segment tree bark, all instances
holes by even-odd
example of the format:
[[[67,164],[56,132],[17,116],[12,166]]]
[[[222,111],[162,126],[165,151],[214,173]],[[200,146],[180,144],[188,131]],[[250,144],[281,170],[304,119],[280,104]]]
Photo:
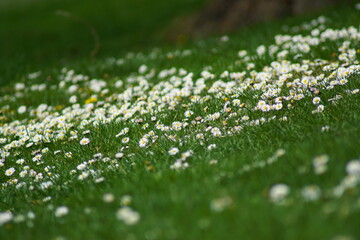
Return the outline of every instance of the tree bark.
[[[193,37],[205,36],[211,34],[220,34],[235,30],[252,23],[265,21],[273,19],[285,17],[315,11],[338,2],[348,2],[352,0],[212,0],[205,8],[198,13],[185,19],[181,19],[180,27],[176,29],[178,35],[180,34]]]

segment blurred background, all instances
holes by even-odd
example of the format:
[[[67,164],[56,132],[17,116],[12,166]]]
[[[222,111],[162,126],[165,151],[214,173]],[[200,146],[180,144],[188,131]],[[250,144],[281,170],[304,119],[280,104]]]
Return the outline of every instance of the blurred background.
[[[41,65],[62,64],[78,59],[87,58],[94,48],[95,40],[91,30],[95,30],[100,43],[100,47],[95,57],[108,56],[116,56],[130,50],[140,50],[145,49],[150,45],[160,44],[163,39],[163,29],[177,16],[189,14],[203,6],[205,0],[173,0],[169,1],[159,0],[77,0],[0,0],[0,82],[9,77],[14,77],[15,72],[23,72],[24,68],[31,70]]]
[[[80,0],[0,0],[0,85],[25,72],[38,70],[45,66],[55,66],[64,65],[79,60],[99,58],[109,56],[119,56],[128,51],[141,51],[150,47],[158,46],[169,43],[174,44],[186,44],[189,40],[215,34],[225,34],[252,23],[299,14],[320,9],[336,3],[347,1],[323,0],[222,0]]]

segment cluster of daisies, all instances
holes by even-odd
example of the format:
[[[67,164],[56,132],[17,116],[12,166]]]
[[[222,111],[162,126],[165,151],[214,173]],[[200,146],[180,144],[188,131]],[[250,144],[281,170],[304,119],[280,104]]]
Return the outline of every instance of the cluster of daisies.
[[[321,187],[315,184],[304,186],[298,193],[294,193],[294,197],[299,197],[306,201],[315,201],[321,198],[325,198],[329,199],[336,198],[334,199],[341,197],[348,190],[350,191],[360,185],[360,159],[354,159],[347,162],[345,169],[346,174],[339,184],[338,184],[331,189],[322,190]],[[269,193],[269,197],[271,201],[277,204],[286,204],[290,193],[290,188],[287,184],[281,183],[277,183],[270,188]],[[326,173],[329,160],[329,156],[325,154],[315,157],[312,162],[313,168],[313,173],[317,175],[321,175]],[[307,168],[299,168],[299,174],[304,174]],[[360,208],[360,204],[358,207]]]
[[[220,73],[213,72],[210,65],[200,72],[191,72],[181,67],[157,70],[141,64],[138,71],[123,79],[95,79],[70,69],[62,69],[57,84],[32,84],[16,83],[11,94],[0,96],[1,111],[0,122],[0,189],[5,192],[12,188],[45,191],[58,185],[69,184],[73,181],[91,181],[98,183],[105,180],[107,171],[135,164],[130,159],[136,154],[151,155],[162,154],[169,158],[169,171],[179,171],[191,167],[191,158],[196,154],[193,149],[185,149],[186,144],[191,141],[208,151],[217,147],[211,140],[239,134],[244,128],[256,128],[272,121],[287,121],[292,110],[310,105],[309,114],[322,114],[329,104],[341,104],[341,99],[359,93],[359,89],[352,89],[350,83],[360,72],[359,58],[360,52],[358,43],[360,39],[360,29],[353,26],[337,29],[326,28],[327,18],[320,17],[305,25],[308,33],[303,35],[296,33],[297,29],[290,29],[288,33],[275,36],[273,44],[259,46],[253,55],[244,50],[237,51],[234,65],[237,71],[225,69]],[[45,103],[33,106],[19,104],[29,95],[40,95],[47,91],[57,91],[67,98],[67,102],[60,105]],[[354,160],[348,163],[346,170],[348,175],[335,188],[334,196],[341,196],[343,191],[359,182],[359,160]],[[291,193],[287,184],[276,184],[269,191],[269,198],[274,202],[281,202]],[[117,211],[117,218],[131,225],[139,221],[140,215],[127,205]],[[273,156],[264,161],[244,166],[239,172],[246,172],[274,163],[286,152],[280,148]],[[303,187],[302,195],[307,201],[321,197],[321,189],[316,185]],[[328,156],[319,156],[314,161],[314,173],[323,174],[327,168]],[[211,208],[220,211],[230,205],[232,200],[226,197],[211,202]],[[116,153],[102,152],[97,146],[101,142],[108,143],[116,141]],[[94,137],[104,127],[109,125],[117,127],[117,132],[110,136]],[[55,215],[59,217],[67,215],[68,207],[61,206],[55,209]],[[44,77],[41,72],[28,75],[29,82],[40,81]],[[11,212],[0,213],[0,224],[12,218]],[[167,53],[166,57],[187,56],[191,51]],[[109,62],[120,65],[126,64],[126,59],[113,59]],[[259,65],[259,59],[273,59],[267,64]],[[327,46],[332,46],[334,52],[328,53]],[[153,170],[152,164],[147,164],[147,170]],[[209,164],[216,164],[218,160],[211,160]],[[66,162],[66,171],[61,167]],[[319,57],[325,55],[326,59]]]
[[[114,217],[118,220],[122,222],[127,225],[133,225],[137,224],[140,220],[140,214],[131,207],[132,201],[132,197],[129,195],[123,195],[119,200],[120,205],[116,212]],[[27,222],[27,226],[33,226],[33,221],[36,217],[36,214],[32,211],[27,212],[29,213],[23,214],[16,214],[16,215],[9,211],[0,212],[0,226],[12,221],[12,222],[17,223]],[[57,218],[61,218],[65,217],[70,214],[71,210],[68,206],[59,206],[55,207],[51,204],[47,205],[47,210],[51,212],[51,214]],[[105,193],[102,197],[103,202],[106,204],[112,203],[117,200],[115,196],[111,193]],[[93,209],[89,207],[84,207],[84,214],[92,214]],[[44,198],[42,202],[48,202],[52,199],[49,195],[48,197]]]

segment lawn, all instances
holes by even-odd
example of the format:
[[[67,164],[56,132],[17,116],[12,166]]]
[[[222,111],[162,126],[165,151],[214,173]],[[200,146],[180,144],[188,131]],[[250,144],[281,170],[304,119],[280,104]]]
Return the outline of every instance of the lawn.
[[[94,1],[23,1],[22,8],[9,1],[0,5],[2,26],[0,44],[5,47],[1,57],[0,124],[0,239],[299,239],[353,240],[360,238],[360,73],[360,5],[342,5],[316,13],[254,25],[225,36],[216,36],[174,45],[163,40],[168,24],[177,17],[199,9],[205,1],[138,1],[108,2],[101,7]],[[95,29],[100,41],[99,51],[90,57],[95,44],[90,29]]]

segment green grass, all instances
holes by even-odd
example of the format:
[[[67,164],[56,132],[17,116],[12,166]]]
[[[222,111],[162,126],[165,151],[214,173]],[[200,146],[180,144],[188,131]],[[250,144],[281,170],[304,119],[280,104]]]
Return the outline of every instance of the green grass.
[[[331,108],[339,124],[330,125],[333,129],[328,133],[320,133],[320,127],[333,121],[334,116],[325,116],[318,119],[304,118],[293,123],[277,124],[270,124],[260,131],[253,130],[229,139],[218,140],[219,149],[213,152],[199,151],[191,161],[192,167],[183,172],[170,172],[166,166],[166,159],[139,156],[134,159],[138,166],[118,172],[110,173],[102,184],[86,183],[75,183],[70,186],[61,186],[61,191],[54,190],[44,195],[30,192],[12,192],[3,201],[24,211],[31,210],[37,213],[33,228],[27,228],[25,223],[13,225],[6,233],[19,239],[25,236],[30,236],[35,240],[59,235],[70,238],[116,239],[118,235],[128,239],[133,235],[141,239],[148,234],[154,234],[156,238],[197,239],[202,237],[208,239],[219,239],[225,236],[232,238],[293,239],[327,239],[339,234],[359,236],[360,232],[356,226],[360,223],[359,212],[359,191],[350,192],[340,200],[324,199],[314,203],[299,202],[298,189],[307,184],[318,184],[328,191],[333,186],[339,183],[344,173],[344,166],[347,160],[359,157],[358,146],[360,129],[356,126],[360,116],[353,114],[360,102],[359,98],[343,103],[343,108],[337,107]],[[119,197],[129,193],[134,199],[133,205],[142,215],[141,224],[133,227],[127,227],[115,220],[115,212],[119,205]],[[294,190],[287,206],[279,207],[269,203],[266,194],[267,189],[275,182],[287,182]],[[286,149],[287,154],[272,166],[242,174],[237,173],[244,163],[264,160],[273,154],[280,147]],[[51,206],[64,205],[71,206],[70,214],[63,220],[56,219],[44,203],[33,203],[46,195],[52,196]],[[330,156],[329,171],[323,177],[312,174],[311,163],[313,157],[325,153]],[[230,195],[234,204],[222,213],[213,213],[209,207],[212,199]],[[114,203],[109,204],[102,201],[102,194],[112,192],[117,197]],[[143,160],[152,161],[156,170],[148,173],[143,164]],[[213,158],[218,159],[219,163],[213,167],[207,162]],[[82,213],[86,207],[92,209],[94,213],[87,215]],[[303,174],[298,173],[299,167],[306,167],[307,171]],[[326,206],[335,208],[329,213],[324,213]],[[345,113],[342,108],[350,109]],[[284,144],[284,139],[290,140]]]
[[[178,16],[190,14],[204,4],[204,0],[166,1],[160,0],[150,1],[142,0],[132,1],[128,0],[120,1],[103,1],[101,5],[95,0],[85,1],[55,0],[47,1],[43,0],[31,1],[16,1],[4,0],[0,6],[0,21],[1,25],[0,34],[0,44],[1,48],[0,69],[1,74],[0,81],[1,86],[7,83],[12,79],[18,78],[26,72],[35,71],[45,66],[49,68],[61,65],[70,65],[82,60],[88,60],[91,52],[94,48],[94,39],[87,24],[91,26],[96,32],[100,40],[100,48],[96,58],[102,58],[106,56],[118,56],[132,50],[149,48],[153,44],[164,43],[163,36],[168,23]],[[65,17],[57,14],[58,10],[70,13],[73,17]]]
[[[16,216],[25,216],[24,222],[11,221],[0,226],[0,239],[282,239],[356,239],[360,237],[360,201],[359,176],[356,184],[337,197],[332,193],[347,175],[345,169],[348,162],[360,156],[359,145],[360,95],[347,92],[360,87],[359,72],[348,78],[348,83],[328,90],[319,84],[320,95],[304,90],[304,100],[284,100],[283,110],[270,112],[253,111],[265,89],[254,90],[257,79],[243,92],[236,95],[224,93],[221,97],[207,91],[223,71],[251,73],[246,68],[247,61],[239,62],[238,51],[246,48],[258,73],[277,58],[271,55],[255,56],[257,46],[274,44],[276,34],[297,34],[284,32],[283,25],[295,26],[318,17],[317,14],[255,25],[229,35],[229,41],[223,42],[217,36],[179,46],[169,46],[161,40],[161,32],[167,22],[176,16],[200,7],[203,1],[155,1],[151,3],[144,1],[138,5],[129,0],[117,4],[110,2],[100,10],[100,16],[92,13],[99,5],[91,1],[88,8],[81,7],[84,2],[61,1],[45,2],[39,0],[22,8],[9,4],[4,6],[2,18],[10,22],[0,33],[8,33],[9,47],[0,63],[5,72],[1,81],[0,136],[9,142],[20,138],[3,131],[7,125],[19,119],[24,124],[31,124],[42,119],[34,110],[43,102],[53,107],[48,113],[66,114],[62,110],[72,106],[68,99],[75,94],[81,107],[92,97],[96,97],[94,111],[102,108],[101,101],[120,108],[126,104],[140,102],[143,95],[149,97],[151,88],[124,101],[117,95],[140,84],[128,77],[144,77],[151,87],[162,82],[173,82],[169,76],[163,79],[157,76],[160,71],[174,67],[183,68],[194,73],[194,82],[201,77],[201,72],[206,68],[218,77],[206,80],[207,89],[199,95],[212,97],[201,103],[192,103],[189,97],[173,98],[180,102],[175,109],[141,114],[137,111],[131,119],[143,119],[141,124],[122,119],[96,125],[80,126],[84,116],[73,116],[63,139],[51,138],[49,142],[41,142],[30,147],[13,148],[0,170],[0,183],[6,183],[16,178],[26,186],[4,185],[0,192],[0,213],[10,211]],[[340,29],[352,25],[359,31],[360,14],[351,6],[342,6],[320,13],[328,18],[326,28]],[[80,82],[78,90],[72,93],[68,92],[71,82],[60,88],[59,83],[65,79],[60,69],[64,66],[75,69],[76,74],[83,74],[93,79],[103,79],[110,93],[98,93],[90,88],[89,81]],[[94,25],[102,39],[102,48],[97,58],[89,60],[88,55],[94,45],[85,27],[52,14],[57,9],[67,10]],[[333,62],[338,61],[337,54],[342,39],[323,43],[294,60],[295,53],[290,53],[287,59],[293,63],[320,58]],[[127,205],[140,214],[139,223],[129,226],[115,216],[121,205],[121,197],[131,195],[132,201]],[[22,167],[14,162],[21,157],[25,159],[25,165],[44,174],[44,181],[52,181],[53,185],[47,189],[40,189],[40,183],[28,176],[23,179],[17,176]],[[109,158],[108,162],[99,160],[89,167],[97,174],[78,181],[80,170],[75,174],[69,173],[80,164],[93,158],[97,152]],[[156,128],[157,120],[171,126],[174,121],[183,121],[186,109],[194,112],[188,126],[179,131],[164,132]],[[173,147],[179,148],[181,153],[191,149],[194,154],[185,161],[189,163],[189,168],[176,170],[169,168],[180,155],[172,156],[167,153]],[[284,201],[271,202],[270,188],[279,182],[289,186],[290,192]],[[208,126],[217,127],[225,134],[226,127],[240,125],[244,128],[232,136],[213,137],[205,130]],[[303,186],[317,185],[323,194],[315,201],[305,201],[301,193]],[[314,174],[313,159],[324,154],[330,157],[325,174]],[[139,147],[138,141],[152,129],[159,138],[146,148]],[[241,99],[245,107],[231,106],[231,113],[237,113],[236,118],[223,111],[226,99]],[[275,117],[275,119],[256,126],[236,121],[246,114],[252,120]],[[197,116],[204,116],[221,111],[219,119],[204,121],[192,127],[191,122]],[[31,160],[37,151],[49,147],[49,152],[43,154],[43,163],[38,165]],[[317,95],[326,109],[320,113],[311,113],[316,107],[311,101]],[[143,64],[156,71],[155,77],[145,76],[137,71]],[[278,149],[285,149],[285,154],[276,158],[274,163],[261,166],[262,162],[272,157]],[[54,213],[59,206],[68,206],[69,214],[57,218]],[[31,85],[46,83],[46,91],[30,91]],[[26,82],[25,90],[16,91],[13,86],[15,82]],[[14,20],[29,13],[28,26]],[[114,194],[115,201],[107,203],[102,199],[105,193]],[[114,137],[125,127],[130,127],[130,132],[119,138]],[[16,167],[16,174],[10,177],[5,175],[5,169]],[[43,73],[38,77],[30,80],[27,74],[39,70]],[[304,72],[294,72],[289,81],[306,76]],[[35,35],[26,46],[25,29]],[[360,49],[359,39],[353,39],[350,48]],[[57,178],[46,177],[45,166],[50,166],[50,170]],[[90,144],[83,146],[78,143],[84,137],[90,138]],[[282,85],[281,95],[288,96],[290,88]],[[142,49],[133,56],[127,54],[125,50]],[[199,132],[206,133],[202,142],[194,136]],[[319,66],[309,76],[316,76],[323,72]],[[329,100],[337,95],[343,96],[334,105]],[[16,111],[23,105],[28,108],[22,115]],[[71,141],[71,131],[77,131],[78,138]],[[123,159],[114,159],[117,152],[124,152]],[[118,88],[113,85],[120,79],[125,84]],[[131,139],[127,144],[120,142],[125,135]],[[176,135],[177,142],[168,139],[165,135]],[[176,54],[185,50],[192,50],[190,55]],[[301,30],[298,34],[309,35],[309,30]],[[65,152],[72,152],[72,158],[64,157]],[[216,144],[216,148],[209,150],[209,144]],[[353,62],[360,61],[358,52]],[[153,50],[154,42],[161,48]],[[96,183],[99,177],[105,178],[102,182]],[[325,126],[330,126],[327,131],[320,130]],[[120,59],[124,60],[123,64],[115,64]],[[157,116],[156,122],[151,120],[151,116]],[[150,124],[147,129],[142,128],[145,123]],[[43,21],[43,16],[49,16],[48,21]],[[251,166],[249,171],[244,171],[245,166]],[[32,211],[36,218],[27,216]],[[10,28],[19,29],[10,34]],[[287,116],[287,122],[278,119]],[[46,127],[41,127],[37,133],[41,133]],[[51,201],[42,201],[50,195]],[[223,82],[229,82],[230,78],[223,78]],[[5,144],[1,144],[1,151],[5,150]],[[217,160],[217,164],[209,164],[213,160]],[[286,107],[289,102],[295,107]]]

